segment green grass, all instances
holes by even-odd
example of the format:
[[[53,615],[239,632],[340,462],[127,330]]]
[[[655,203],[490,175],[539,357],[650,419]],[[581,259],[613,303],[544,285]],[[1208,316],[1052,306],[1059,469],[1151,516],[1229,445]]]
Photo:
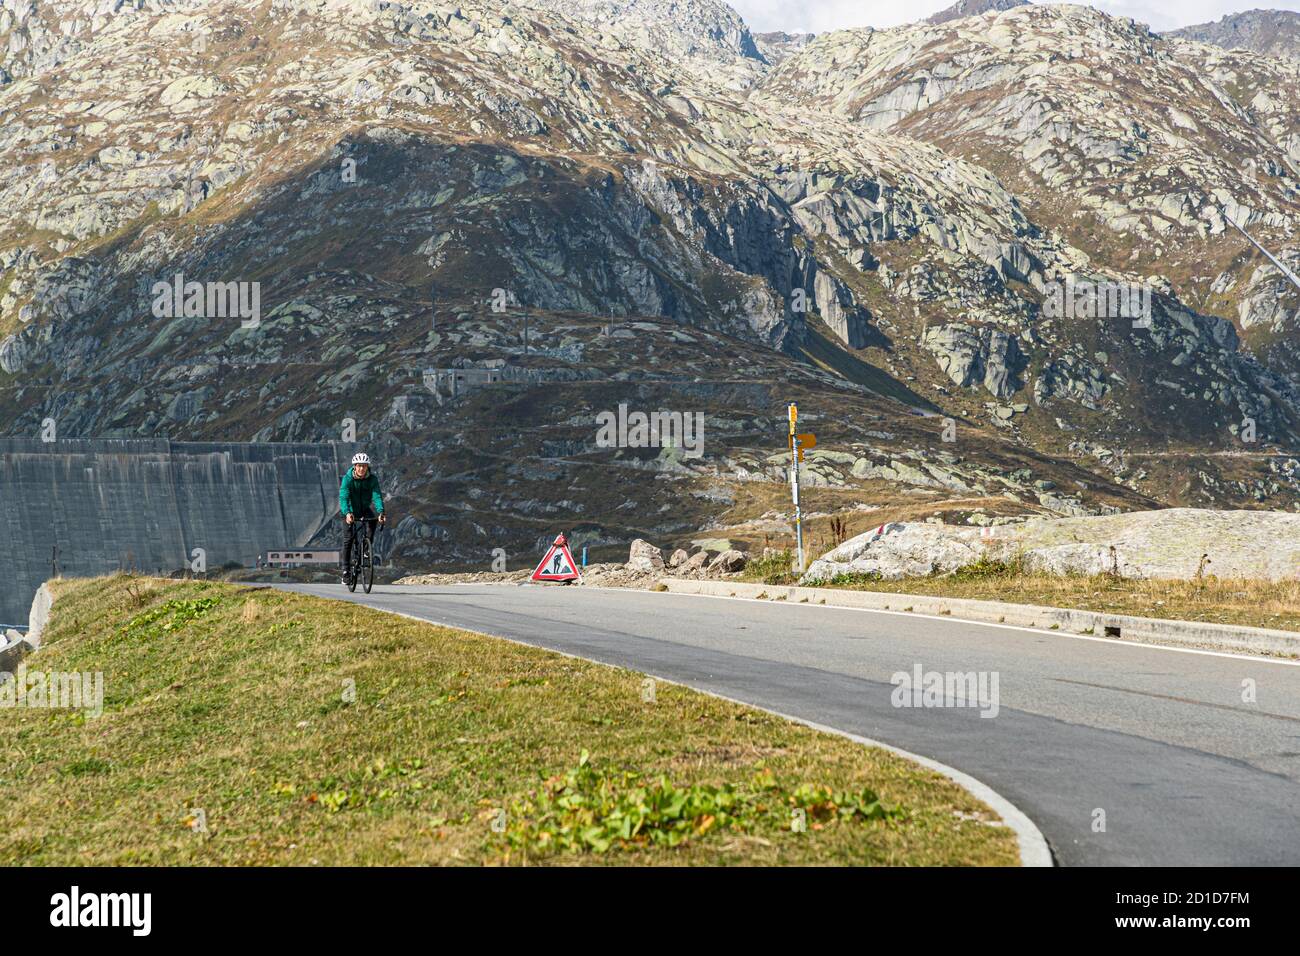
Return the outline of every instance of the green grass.
[[[341,603],[224,583],[119,577],[57,582],[53,617],[41,651],[26,660],[29,670],[103,672],[103,714],[18,707],[0,714],[0,864],[653,864],[1015,864],[1016,840],[985,806],[941,776],[891,754],[672,685],[653,685],[642,675]]]

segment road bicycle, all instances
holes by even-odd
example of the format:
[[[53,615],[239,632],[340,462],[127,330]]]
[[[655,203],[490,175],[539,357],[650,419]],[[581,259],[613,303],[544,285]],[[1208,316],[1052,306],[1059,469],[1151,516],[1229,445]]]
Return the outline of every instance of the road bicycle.
[[[373,585],[374,575],[374,565],[372,540],[373,530],[365,525],[376,525],[378,521],[377,517],[366,517],[356,516],[354,519],[359,526],[354,537],[350,570],[347,586],[350,592],[355,592],[357,582],[361,581],[365,593],[370,593]]]

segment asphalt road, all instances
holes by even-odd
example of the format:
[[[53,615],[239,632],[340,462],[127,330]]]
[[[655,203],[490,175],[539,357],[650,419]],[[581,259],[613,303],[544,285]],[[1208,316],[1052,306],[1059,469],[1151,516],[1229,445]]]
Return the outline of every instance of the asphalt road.
[[[943,762],[986,783],[1018,806],[1041,829],[1062,865],[1300,865],[1300,666],[1264,659],[1166,649],[907,614],[625,590],[491,585],[378,587],[371,595],[349,594],[339,585],[287,585],[287,589],[366,604],[435,622],[504,637],[643,672],[880,741]],[[997,674],[997,714],[987,706],[898,707],[893,674],[913,671],[917,664],[925,671]]]

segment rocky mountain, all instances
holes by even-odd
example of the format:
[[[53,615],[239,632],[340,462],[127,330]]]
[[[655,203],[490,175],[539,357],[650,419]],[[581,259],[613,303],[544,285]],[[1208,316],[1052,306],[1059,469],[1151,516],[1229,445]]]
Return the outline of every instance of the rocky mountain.
[[[958,0],[954,4],[928,17],[925,22],[934,25],[942,24],[954,20],[986,13],[1004,11],[1028,4],[1031,0]]]
[[[1171,441],[1231,448],[1234,424],[1268,418],[1272,439],[1290,444],[1295,431],[1297,290],[1229,225],[1229,217],[1293,264],[1300,256],[1296,243],[1299,73],[1282,62],[1158,37],[1132,21],[1120,21],[1085,7],[1029,6],[971,21],[884,31],[856,30],[824,35],[770,72],[754,99],[776,103],[795,97],[855,125],[937,147],[947,155],[987,171],[1015,197],[1019,269],[1001,267],[987,227],[938,229],[941,245],[1001,271],[1002,283],[949,268],[939,299],[963,287],[968,317],[1018,335],[1037,407],[1055,404],[1060,435],[1082,431],[1130,451]],[[1152,327],[1143,330],[1124,320],[1061,323],[1039,308],[1030,322],[1014,317],[1021,304],[1042,305],[1025,287],[1041,292],[1052,275],[1106,276],[1152,288]],[[969,329],[936,331],[917,305],[909,332],[923,343],[935,336],[941,359],[954,335],[968,342],[963,354],[979,353]],[[907,322],[896,291],[888,288],[864,303],[875,312]],[[949,360],[965,387],[972,379],[970,362]],[[877,256],[895,270],[883,246]]]
[[[1294,11],[1258,9],[1224,16],[1220,21],[1195,25],[1168,32],[1165,36],[1196,41],[1231,50],[1244,50],[1267,56],[1300,60],[1300,14]]]
[[[52,424],[62,436],[364,441],[380,456],[400,514],[394,553],[406,562],[489,562],[493,547],[521,554],[565,527],[593,546],[617,549],[631,538],[788,537],[788,492],[782,467],[785,403],[796,399],[820,441],[805,465],[811,510],[828,514],[891,498],[952,515],[1086,514],[1175,503],[1290,507],[1300,500],[1297,294],[1227,217],[1285,261],[1297,262],[1300,74],[1283,61],[1163,37],[1084,7],[1030,6],[934,25],[827,33],[805,41],[753,36],[731,8],[705,0],[534,0],[505,4],[276,0],[254,7],[228,0],[2,0],[0,29],[0,432],[33,437]],[[703,454],[671,442],[600,444],[596,418],[623,407],[704,415]],[[1149,315],[1106,315],[1087,283],[1148,289]]]
[[[793,34],[782,31],[755,34],[754,39],[765,60],[770,64],[775,64],[809,43],[816,35],[812,33],[801,33]]]

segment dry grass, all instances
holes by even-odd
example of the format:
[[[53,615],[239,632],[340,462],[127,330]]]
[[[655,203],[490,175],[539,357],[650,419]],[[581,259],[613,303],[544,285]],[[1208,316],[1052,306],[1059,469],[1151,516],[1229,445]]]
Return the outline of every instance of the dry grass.
[[[847,540],[890,522],[923,522],[937,516],[950,525],[965,525],[968,516],[977,512],[990,516],[1039,515],[1039,510],[1000,496],[963,496],[939,489],[902,489],[883,481],[872,480],[841,488],[814,487],[800,491],[806,513],[813,514],[804,521],[805,546],[809,561]],[[795,548],[795,539],[792,521],[780,530],[762,531],[750,526],[759,522],[759,515],[770,512],[791,513],[789,490],[786,484],[750,482],[735,487],[735,503],[710,534],[744,544],[751,553],[762,553],[764,548]],[[872,503],[869,510],[854,507],[863,501]]]
[[[831,585],[853,589],[979,599],[1070,608],[1167,619],[1174,619],[1300,631],[1300,581],[1271,582],[1256,580],[1207,577],[1201,580],[1135,580],[1108,576],[1062,576],[1024,573],[1010,569],[988,573],[965,573],[888,581],[856,577],[837,580]]]

